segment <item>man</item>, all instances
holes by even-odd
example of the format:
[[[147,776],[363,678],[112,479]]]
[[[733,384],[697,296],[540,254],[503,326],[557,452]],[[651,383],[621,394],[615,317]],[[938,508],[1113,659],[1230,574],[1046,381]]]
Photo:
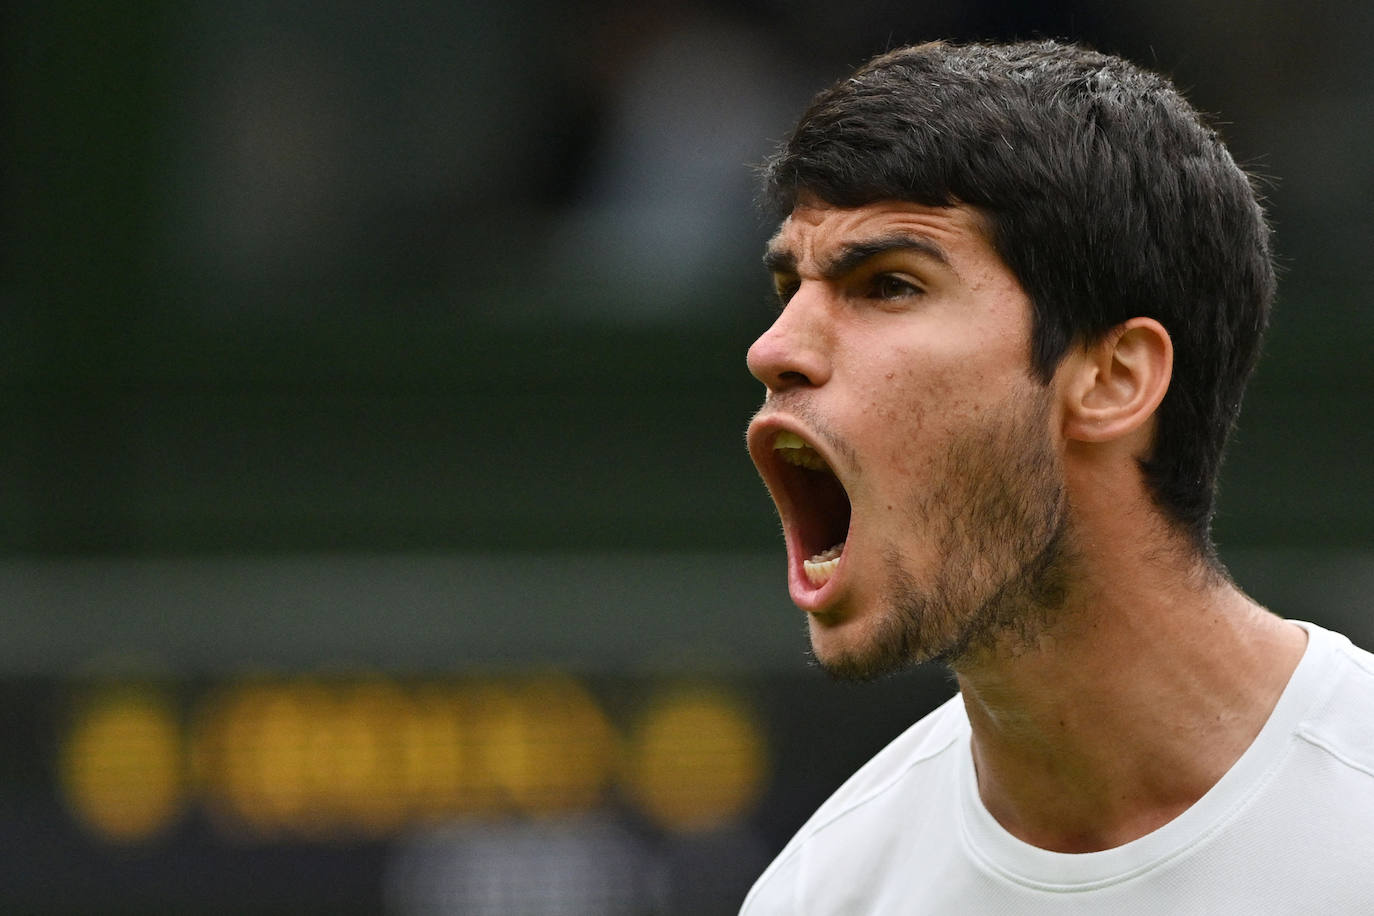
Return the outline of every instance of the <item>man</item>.
[[[749,450],[777,505],[786,538],[790,597],[807,615],[814,658],[836,676],[865,679],[931,659],[951,667],[961,694],[904,733],[848,781],[800,831],[753,887],[743,913],[1374,913],[1374,658],[1334,633],[1272,615],[1231,583],[1209,540],[1217,466],[1258,349],[1274,285],[1267,226],[1249,179],[1168,81],[1114,57],[1046,41],[1002,46],[930,44],[884,54],[818,96],[766,169],[766,193],[783,221],[766,254],[782,310],[748,353],[749,368],[768,390],[748,433]]]

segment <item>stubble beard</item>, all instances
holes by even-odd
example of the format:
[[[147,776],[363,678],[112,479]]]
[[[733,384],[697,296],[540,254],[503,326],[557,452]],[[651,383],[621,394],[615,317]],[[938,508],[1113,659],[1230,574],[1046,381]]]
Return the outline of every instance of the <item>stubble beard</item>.
[[[912,526],[933,544],[937,563],[922,585],[909,569],[910,561],[893,546],[885,551],[884,603],[862,644],[815,660],[829,675],[842,680],[872,680],[926,661],[937,661],[957,669],[986,652],[1018,652],[1034,645],[1064,602],[1068,572],[1068,533],[1062,468],[1048,438],[1049,392],[1039,390],[1010,403],[998,419],[961,435],[946,451],[930,489],[910,496]]]

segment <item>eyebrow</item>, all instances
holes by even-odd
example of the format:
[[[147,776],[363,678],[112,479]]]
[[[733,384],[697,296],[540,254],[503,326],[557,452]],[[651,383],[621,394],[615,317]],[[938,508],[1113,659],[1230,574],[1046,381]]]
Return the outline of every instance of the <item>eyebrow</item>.
[[[853,271],[869,260],[894,251],[912,252],[922,255],[946,267],[951,265],[943,249],[933,241],[924,237],[903,233],[893,233],[846,244],[831,256],[821,261],[819,271],[822,278],[828,281],[833,281]],[[786,247],[768,247],[763,259],[764,267],[774,274],[797,274],[797,262],[795,254]]]

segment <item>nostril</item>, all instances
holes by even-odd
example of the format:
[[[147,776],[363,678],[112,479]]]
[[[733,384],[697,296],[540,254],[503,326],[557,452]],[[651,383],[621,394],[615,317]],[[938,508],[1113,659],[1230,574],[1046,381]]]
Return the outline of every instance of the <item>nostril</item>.
[[[816,359],[794,358],[754,361],[749,362],[751,373],[769,389],[776,391],[800,387],[812,387],[822,384],[826,373]]]
[[[818,386],[824,384],[829,373],[828,349],[814,331],[813,325],[801,321],[802,312],[794,312],[789,320],[786,314],[752,344],[747,355],[747,364],[752,375],[771,390],[801,386]]]

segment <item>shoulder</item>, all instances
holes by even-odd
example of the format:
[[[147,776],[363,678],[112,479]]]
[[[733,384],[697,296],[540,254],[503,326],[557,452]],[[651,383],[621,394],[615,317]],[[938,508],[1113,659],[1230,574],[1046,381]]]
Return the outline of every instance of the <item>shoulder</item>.
[[[744,904],[743,914],[793,912],[791,903],[802,895],[802,889],[820,877],[816,865],[823,863],[826,877],[841,883],[863,881],[861,874],[847,874],[851,867],[868,869],[883,859],[882,847],[889,845],[910,822],[891,817],[896,809],[910,813],[915,802],[926,814],[943,799],[952,807],[956,797],[953,789],[962,758],[957,749],[967,746],[968,724],[961,697],[957,695],[906,730],[850,777],[806,822],[759,878]]]
[[[831,824],[885,796],[917,770],[930,766],[953,749],[961,737],[968,738],[968,722],[961,696],[956,695],[903,732],[850,777],[817,811],[799,831],[796,839],[803,839],[824,830]]]
[[[1293,901],[1288,911],[1341,913],[1368,911],[1367,903],[1374,898],[1374,871],[1368,867],[1374,851],[1374,723],[1374,655],[1353,646],[1344,636],[1309,626],[1312,687],[1290,732],[1286,752],[1274,760],[1264,780],[1226,836],[1217,838],[1216,849],[1229,848],[1235,856],[1229,873],[1244,877],[1254,887],[1264,887],[1271,900]],[[1300,894],[1304,905],[1296,906]]]
[[[1319,642],[1325,687],[1309,708],[1297,730],[1299,737],[1324,752],[1344,767],[1374,778],[1374,730],[1369,726],[1374,720],[1374,655],[1353,645],[1345,636],[1305,624],[1311,640]]]

